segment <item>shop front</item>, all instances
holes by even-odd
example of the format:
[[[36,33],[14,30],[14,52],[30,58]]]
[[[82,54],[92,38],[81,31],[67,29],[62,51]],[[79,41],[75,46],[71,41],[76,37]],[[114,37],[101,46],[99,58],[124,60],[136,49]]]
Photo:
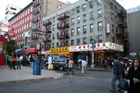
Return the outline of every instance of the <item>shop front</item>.
[[[51,48],[50,51],[50,55],[60,55],[68,57],[70,57],[69,48],[70,47],[60,47],[58,48]]]
[[[37,52],[36,48],[27,48],[29,49],[25,49],[25,54],[28,55],[30,54],[34,56],[35,58],[38,54],[38,50]]]
[[[89,65],[91,64],[92,50],[91,46],[93,45],[90,44],[83,44],[85,45],[74,46],[70,46],[70,56],[71,54],[75,64],[76,63],[77,63],[84,59],[88,62],[88,66]]]

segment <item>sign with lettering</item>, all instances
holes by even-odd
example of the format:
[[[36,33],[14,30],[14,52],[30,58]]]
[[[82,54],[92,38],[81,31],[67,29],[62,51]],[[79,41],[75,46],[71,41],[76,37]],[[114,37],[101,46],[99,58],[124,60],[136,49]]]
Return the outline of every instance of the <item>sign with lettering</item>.
[[[87,44],[83,45],[75,46],[70,46],[70,52],[74,52],[83,51],[92,51],[92,47],[91,49],[92,44]]]
[[[69,47],[61,47],[57,48],[52,48],[50,49],[50,53],[54,53],[63,52],[69,52]]]

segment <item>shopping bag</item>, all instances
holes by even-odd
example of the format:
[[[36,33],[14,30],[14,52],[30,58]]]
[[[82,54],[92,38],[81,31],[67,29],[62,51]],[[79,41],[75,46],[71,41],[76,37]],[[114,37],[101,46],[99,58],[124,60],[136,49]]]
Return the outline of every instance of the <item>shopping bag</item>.
[[[128,82],[125,78],[123,79],[122,80],[117,86],[119,89],[124,90],[128,90],[129,86]]]
[[[53,68],[53,64],[51,64],[51,71]]]

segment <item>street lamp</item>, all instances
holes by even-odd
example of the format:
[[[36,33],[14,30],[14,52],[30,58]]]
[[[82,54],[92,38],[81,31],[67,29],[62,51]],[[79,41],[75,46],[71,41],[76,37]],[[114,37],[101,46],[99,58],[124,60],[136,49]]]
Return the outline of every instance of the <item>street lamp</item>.
[[[92,59],[91,68],[95,67],[93,66],[94,58],[94,49],[96,46],[96,44],[97,40],[93,38],[92,47],[91,45],[92,51]],[[111,11],[112,10],[108,10],[108,11],[101,14],[101,16],[102,16],[107,13],[110,13]],[[93,22],[99,18],[99,15],[97,18],[93,19]],[[84,0],[88,2],[90,1],[86,0]],[[93,12],[93,7],[92,10]],[[93,37],[94,37],[94,36],[93,35]]]

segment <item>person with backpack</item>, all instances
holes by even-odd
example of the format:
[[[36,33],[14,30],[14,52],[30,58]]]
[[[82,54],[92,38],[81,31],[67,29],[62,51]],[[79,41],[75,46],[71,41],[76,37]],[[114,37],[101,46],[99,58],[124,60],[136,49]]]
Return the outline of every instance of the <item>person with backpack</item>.
[[[18,56],[16,60],[17,64],[17,70],[18,68],[21,69],[21,61],[20,54],[18,54]]]

